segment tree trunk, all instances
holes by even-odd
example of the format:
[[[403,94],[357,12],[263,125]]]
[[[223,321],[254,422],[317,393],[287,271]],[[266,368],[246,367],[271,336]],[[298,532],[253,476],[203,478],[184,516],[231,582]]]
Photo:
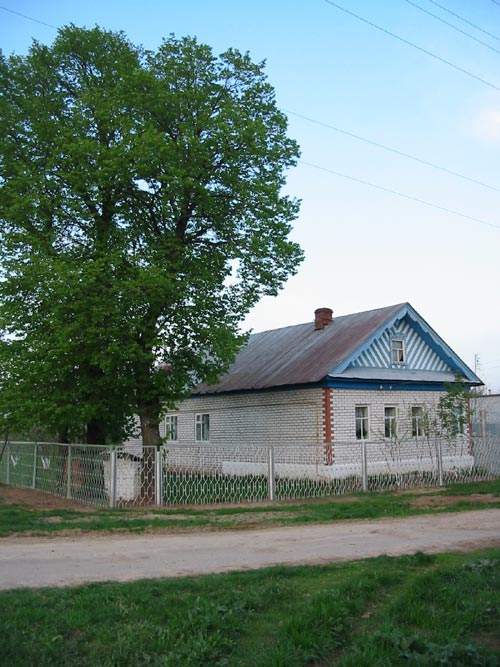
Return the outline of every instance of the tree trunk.
[[[68,444],[69,442],[69,427],[63,427],[58,433],[58,442],[61,444]]]
[[[141,426],[141,432],[143,447],[161,445],[161,438],[159,428],[159,412],[160,414],[159,404],[155,402],[155,404],[139,405],[139,414]]]
[[[106,442],[106,429],[104,425],[99,420],[93,419],[87,423],[86,428],[86,443],[91,444],[104,445]]]
[[[141,426],[141,432],[143,447],[143,462],[141,478],[141,500],[148,502],[154,502],[155,498],[155,447],[161,446],[161,438],[159,428],[159,419],[160,407],[157,401],[145,404],[139,404],[139,414]]]

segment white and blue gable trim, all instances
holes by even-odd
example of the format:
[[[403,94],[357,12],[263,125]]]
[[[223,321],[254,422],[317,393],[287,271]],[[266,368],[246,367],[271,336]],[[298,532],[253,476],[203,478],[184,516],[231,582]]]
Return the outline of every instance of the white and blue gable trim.
[[[388,369],[403,368],[408,370],[440,373],[447,373],[459,376],[464,382],[476,385],[483,383],[438,335],[413,308],[410,304],[404,304],[396,314],[368,338],[361,346],[334,368],[330,371],[329,375],[338,377],[349,369]],[[403,340],[405,344],[405,362],[403,366],[393,364],[391,357],[391,341],[395,339]]]
[[[409,321],[405,318],[394,323],[392,327],[385,330],[380,337],[376,338],[349,366],[356,368],[390,368],[399,366],[392,363],[391,354],[391,345],[393,340],[404,340],[405,352],[405,360],[403,366],[407,369],[432,371],[453,372],[453,370],[435,350],[418,334]]]

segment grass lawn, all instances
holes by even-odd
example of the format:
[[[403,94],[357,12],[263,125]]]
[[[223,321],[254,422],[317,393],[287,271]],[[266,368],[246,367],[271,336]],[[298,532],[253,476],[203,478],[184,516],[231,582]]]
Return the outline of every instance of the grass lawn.
[[[8,666],[115,667],[378,667],[500,667],[500,548],[469,554],[414,555],[395,558],[385,557],[319,567],[270,568],[258,571],[191,578],[90,585],[66,589],[18,590],[0,593],[0,664]],[[54,534],[58,532],[98,530],[117,531],[224,529],[410,515],[500,506],[500,480],[401,493],[363,494],[284,503],[177,509],[110,510],[57,506],[58,499],[22,492],[23,503],[13,504],[16,492],[0,485],[0,536]]]
[[[444,489],[416,490],[409,492],[391,492],[342,496],[275,503],[245,504],[234,506],[167,508],[151,507],[143,509],[103,509],[74,505],[69,509],[64,507],[64,501],[53,500],[55,504],[47,509],[35,501],[29,502],[29,492],[22,491],[23,502],[13,502],[12,495],[18,492],[0,484],[0,538],[15,534],[38,535],[53,534],[63,531],[132,531],[136,532],[158,530],[165,531],[194,530],[202,527],[216,530],[275,525],[287,525],[385,517],[400,517],[426,513],[500,507],[500,480],[452,485]]]
[[[123,584],[96,584],[67,589],[18,590],[0,593],[0,631],[1,663],[13,667],[37,666],[92,667],[325,667],[331,665],[339,667],[498,667],[500,663],[500,549],[468,554],[417,555],[395,558],[383,557],[362,561],[317,567],[273,568],[254,572],[225,574],[186,579],[145,581]]]

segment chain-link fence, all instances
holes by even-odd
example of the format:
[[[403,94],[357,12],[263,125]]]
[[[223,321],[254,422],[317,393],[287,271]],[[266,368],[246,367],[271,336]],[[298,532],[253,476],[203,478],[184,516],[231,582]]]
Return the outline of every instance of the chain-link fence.
[[[493,436],[500,437],[500,394],[490,394],[482,396],[475,395],[472,400],[471,405],[472,427],[474,434],[485,436]]]
[[[450,482],[481,481],[500,477],[500,437],[475,437],[471,440],[407,440],[361,441],[300,446],[223,446],[204,443],[189,446],[172,443],[159,447],[137,448],[133,454],[122,447],[15,442],[5,443],[0,461],[0,482],[14,486],[36,489],[97,506],[120,507],[143,505],[176,505],[251,502],[337,495],[365,491],[371,492],[415,487],[444,485]]]
[[[71,444],[18,442],[8,442],[0,449],[3,453],[0,462],[0,482],[9,485],[43,491],[65,498],[93,505],[115,507],[120,506],[162,503],[162,488],[156,488],[156,481],[161,482],[161,454],[156,447],[143,448],[140,456],[132,456],[116,447]]]

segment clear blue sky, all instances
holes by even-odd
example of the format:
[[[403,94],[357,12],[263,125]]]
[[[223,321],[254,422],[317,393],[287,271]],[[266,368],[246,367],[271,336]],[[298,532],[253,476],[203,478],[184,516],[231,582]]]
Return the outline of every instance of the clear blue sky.
[[[230,47],[249,52],[255,60],[266,60],[268,77],[275,88],[279,106],[289,114],[291,135],[301,144],[303,162],[289,174],[287,191],[303,200],[293,236],[305,250],[306,260],[278,297],[264,299],[248,316],[244,327],[260,330],[312,320],[315,307],[328,306],[338,315],[409,301],[472,369],[479,354],[478,373],[492,390],[500,393],[500,192],[438,170],[346,135],[352,133],[500,189],[500,4],[492,0],[435,0],[411,0],[417,5],[487,44],[488,48],[421,11],[406,0],[334,0],[338,5],[470,73],[461,72],[321,0],[263,0],[161,1],[91,0],[77,3],[66,0],[0,0],[0,46],[5,54],[26,52],[33,38],[50,44],[56,30],[5,10],[9,9],[54,26],[75,25],[123,30],[132,41],[154,49],[167,34],[193,35],[219,53]],[[344,177],[358,179],[482,220],[485,225]],[[302,118],[297,114],[337,128],[340,132]],[[443,7],[473,24],[465,23]]]

